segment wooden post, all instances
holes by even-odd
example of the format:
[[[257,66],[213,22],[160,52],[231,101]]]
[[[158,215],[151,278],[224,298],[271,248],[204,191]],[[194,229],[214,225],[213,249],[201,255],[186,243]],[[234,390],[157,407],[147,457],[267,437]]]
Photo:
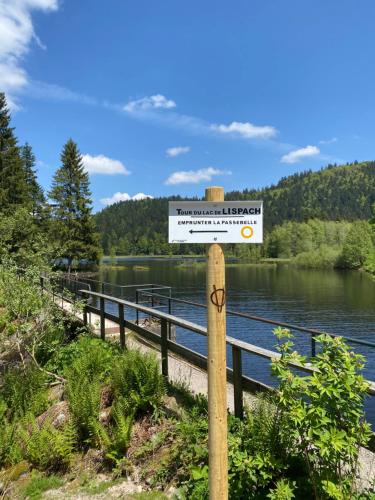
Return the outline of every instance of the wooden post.
[[[103,297],[100,297],[100,335],[102,340],[105,340],[105,302]]]
[[[84,326],[87,326],[88,324],[88,319],[87,302],[87,298],[85,298],[83,302],[83,320]]]
[[[126,345],[125,334],[124,313],[124,305],[120,303],[118,304],[119,322],[120,344],[121,348],[125,350]]]
[[[162,374],[167,380],[168,378],[168,327],[167,320],[163,318],[161,320],[161,352],[162,370]]]
[[[242,376],[242,352],[240,348],[232,344],[232,352],[233,374],[234,402],[234,408],[235,416],[241,419],[243,418],[243,399]]]
[[[228,500],[228,468],[227,445],[227,399],[226,376],[226,324],[225,287],[225,262],[223,250],[221,245],[215,243],[207,245],[207,273],[206,278],[207,312],[208,360],[208,398],[209,420],[209,496],[210,500]],[[206,191],[206,201],[224,201],[224,191],[222,187],[208,187]]]

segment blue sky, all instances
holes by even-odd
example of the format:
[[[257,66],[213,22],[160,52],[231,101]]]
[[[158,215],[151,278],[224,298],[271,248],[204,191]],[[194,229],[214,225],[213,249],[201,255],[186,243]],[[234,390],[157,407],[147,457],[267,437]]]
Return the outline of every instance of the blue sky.
[[[13,120],[20,142],[29,141],[37,157],[40,183],[48,189],[64,143],[70,136],[77,142],[90,175],[95,211],[114,201],[144,193],[151,196],[172,195],[203,195],[205,185],[223,185],[226,190],[260,187],[276,182],[283,176],[307,169],[317,169],[329,163],[374,159],[375,59],[374,25],[375,19],[375,2],[371,0],[237,0],[232,2],[220,0],[105,0],[0,0],[0,89],[5,90],[13,111]]]

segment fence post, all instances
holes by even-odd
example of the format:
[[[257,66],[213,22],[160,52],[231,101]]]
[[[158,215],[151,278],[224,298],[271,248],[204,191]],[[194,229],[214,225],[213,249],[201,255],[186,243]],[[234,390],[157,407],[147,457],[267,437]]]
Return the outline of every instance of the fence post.
[[[44,277],[42,276],[40,276],[40,285],[42,292],[44,289]]]
[[[171,314],[171,297],[169,297],[168,300],[168,314]],[[172,325],[170,321],[169,324],[169,339],[171,340]]]
[[[161,320],[161,351],[162,371],[162,375],[166,378],[168,378],[168,327],[167,320],[163,318]]]
[[[105,302],[103,297],[100,297],[100,335],[102,340],[105,340]]]
[[[232,352],[233,374],[234,402],[234,408],[235,416],[243,420],[243,399],[242,376],[242,350],[238,347],[232,344]]]
[[[311,357],[315,357],[316,355],[316,347],[315,334],[312,334],[311,337]]]
[[[136,324],[139,325],[139,312],[137,308],[136,313]],[[136,304],[140,303],[139,302],[139,292],[140,291],[136,290]]]
[[[83,320],[84,326],[87,326],[88,324],[88,318],[87,303],[87,299],[84,299],[83,308]]]
[[[119,323],[120,341],[120,345],[122,349],[126,348],[125,338],[125,334],[124,315],[124,305],[120,303],[118,305]]]

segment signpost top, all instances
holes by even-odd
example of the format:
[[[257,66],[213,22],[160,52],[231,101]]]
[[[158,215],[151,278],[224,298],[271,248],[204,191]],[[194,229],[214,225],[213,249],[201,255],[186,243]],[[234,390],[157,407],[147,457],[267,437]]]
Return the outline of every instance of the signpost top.
[[[228,201],[224,202],[208,201],[169,202],[169,243],[263,243],[263,201]]]

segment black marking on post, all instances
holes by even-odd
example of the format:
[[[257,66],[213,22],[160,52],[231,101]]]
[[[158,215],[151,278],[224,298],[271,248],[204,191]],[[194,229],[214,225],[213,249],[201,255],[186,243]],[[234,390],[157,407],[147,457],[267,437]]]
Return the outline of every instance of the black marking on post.
[[[226,297],[225,296],[225,289],[223,288],[217,289],[215,284],[213,287],[214,291],[211,293],[210,297],[211,303],[215,305],[218,309],[218,313],[222,312],[223,305],[224,307]]]

